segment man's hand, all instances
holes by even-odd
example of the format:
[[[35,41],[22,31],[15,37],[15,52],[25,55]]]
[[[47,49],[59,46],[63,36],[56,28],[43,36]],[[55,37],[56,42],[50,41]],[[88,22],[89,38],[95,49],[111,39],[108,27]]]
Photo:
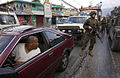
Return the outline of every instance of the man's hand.
[[[91,26],[87,27],[91,30],[92,30],[92,27]]]
[[[13,66],[14,67],[15,67],[23,63],[24,62],[16,61],[15,65],[14,63]]]

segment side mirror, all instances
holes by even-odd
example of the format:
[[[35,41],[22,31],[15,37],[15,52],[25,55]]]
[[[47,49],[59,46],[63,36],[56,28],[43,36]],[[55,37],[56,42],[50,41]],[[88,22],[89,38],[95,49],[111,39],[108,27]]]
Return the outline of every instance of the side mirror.
[[[12,69],[8,68],[0,68],[0,78],[18,78],[18,75],[16,71]]]

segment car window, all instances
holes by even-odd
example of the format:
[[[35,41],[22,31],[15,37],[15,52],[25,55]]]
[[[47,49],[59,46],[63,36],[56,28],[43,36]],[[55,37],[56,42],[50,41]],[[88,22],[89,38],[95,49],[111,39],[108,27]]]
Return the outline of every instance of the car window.
[[[62,36],[58,34],[52,32],[46,31],[45,32],[50,42],[50,46],[52,47],[61,42],[65,40],[66,39]]]
[[[29,61],[34,58],[41,53],[41,49],[39,47],[35,48],[32,48],[32,46],[34,46],[37,44],[34,45],[34,43],[33,42],[29,42],[29,45],[28,42],[27,41],[30,36],[35,37],[37,38],[38,37],[33,34],[29,34],[31,35],[27,35],[22,37],[21,38],[17,43],[15,47],[13,48],[12,52],[7,59],[3,65],[3,67],[7,67],[7,66],[16,68],[16,67],[21,65]],[[26,52],[26,48],[25,47],[27,43],[28,48],[27,46],[27,51],[31,46],[31,51],[30,49],[29,53]],[[30,46],[31,43],[32,45]],[[10,63],[9,61],[10,59]]]
[[[12,52],[9,56],[7,60],[4,62],[3,67],[9,67],[7,66],[11,67],[15,67],[19,66],[23,64],[25,64],[29,61],[36,57],[36,56],[40,54],[46,50],[47,50],[49,46],[46,44],[44,40],[45,40],[43,37],[41,32],[39,33],[37,33],[26,35],[22,37],[21,38],[17,43],[17,45],[13,48]],[[32,51],[33,50],[29,51],[32,53],[28,53],[28,56],[26,52],[25,54],[25,50],[24,47],[27,42],[27,40],[29,36],[34,36],[38,38],[38,44],[39,42],[38,47],[37,49]],[[3,39],[5,41],[5,40],[3,37],[0,42],[3,42]],[[7,40],[6,41],[10,41],[11,40],[8,40],[6,37]],[[17,61],[21,63],[16,63]],[[10,63],[9,61],[10,59]]]
[[[85,17],[71,17],[66,21],[69,23],[84,23],[86,19]]]
[[[14,36],[0,36],[0,55],[3,51],[8,45],[10,43]]]
[[[58,24],[61,24],[66,23],[67,19],[68,18],[62,18],[58,20]]]
[[[15,19],[13,15],[0,15],[0,24],[4,25],[9,24],[16,24],[16,23]]]
[[[39,47],[41,50],[41,52],[43,52],[49,49],[49,45],[45,37],[41,31],[40,33],[33,34],[38,37]]]
[[[81,11],[80,14],[82,16],[89,16],[90,12],[95,11],[96,13],[96,10],[84,10],[86,11]]]

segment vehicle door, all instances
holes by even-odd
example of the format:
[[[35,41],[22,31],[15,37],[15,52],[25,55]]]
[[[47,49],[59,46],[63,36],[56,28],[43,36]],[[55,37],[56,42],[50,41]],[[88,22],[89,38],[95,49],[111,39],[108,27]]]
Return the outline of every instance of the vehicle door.
[[[40,34],[39,38],[40,37],[39,39],[38,37],[39,41],[41,37],[42,39],[40,40],[44,40],[43,41],[45,44],[40,43],[41,41],[40,42],[38,43],[46,46],[46,49],[42,52],[36,56],[31,59],[27,61],[21,65],[17,67],[16,66],[16,71],[18,71],[19,78],[49,78],[49,77],[53,71],[49,72],[51,69],[50,67],[52,62],[54,62],[50,60],[55,58],[51,58],[55,55],[53,53],[52,55],[52,50],[50,49],[48,44],[43,34],[42,33],[41,31],[40,33],[36,33],[31,35],[36,35],[36,36]]]
[[[55,70],[58,66],[61,60],[63,50],[65,49],[64,43],[65,39],[64,37],[54,32],[50,31],[46,31],[43,33],[47,36],[46,37],[48,40],[50,47],[49,52],[48,50],[49,62],[52,64],[50,65],[51,71],[55,71]]]

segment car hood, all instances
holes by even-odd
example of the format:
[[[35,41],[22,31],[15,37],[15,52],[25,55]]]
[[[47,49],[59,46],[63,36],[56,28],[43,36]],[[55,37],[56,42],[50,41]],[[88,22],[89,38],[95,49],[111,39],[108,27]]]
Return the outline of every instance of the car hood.
[[[19,24],[11,24],[7,25],[0,25],[0,29],[2,29],[6,27],[15,26],[19,26]]]
[[[78,27],[83,28],[83,23],[68,23],[70,24],[67,23],[65,24],[57,24],[57,26],[64,26],[62,27],[67,26],[80,26]]]

